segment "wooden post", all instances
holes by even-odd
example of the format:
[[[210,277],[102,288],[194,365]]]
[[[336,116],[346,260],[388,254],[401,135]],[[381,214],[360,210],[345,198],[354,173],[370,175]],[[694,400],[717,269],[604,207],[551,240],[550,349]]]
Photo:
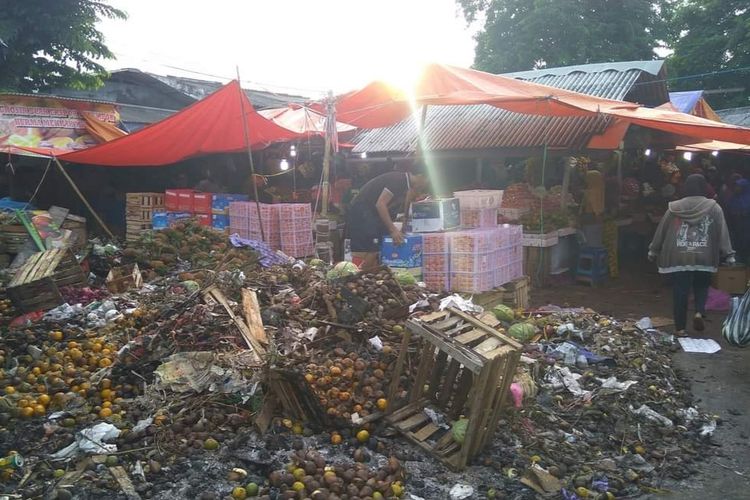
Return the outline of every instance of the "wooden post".
[[[251,144],[249,138],[249,134],[245,112],[245,108],[243,96],[244,91],[242,90],[239,70],[239,66],[236,67],[237,77],[237,81],[240,92],[239,96],[240,100],[241,117],[243,128],[245,146],[247,151],[251,173],[251,181],[254,194],[261,236],[262,241],[266,241],[262,222],[262,217],[256,181],[256,176],[251,148]]]
[[[60,171],[87,208],[101,227],[102,227],[109,237],[114,239],[114,235],[91,206],[88,201],[71,178],[57,158],[53,156],[53,159]]]
[[[333,143],[333,136],[331,132],[331,128],[337,125],[330,123],[334,116],[333,109],[334,103],[332,91],[329,91],[326,100],[326,128],[322,180],[322,199],[321,216],[327,216],[329,199],[329,180]]]

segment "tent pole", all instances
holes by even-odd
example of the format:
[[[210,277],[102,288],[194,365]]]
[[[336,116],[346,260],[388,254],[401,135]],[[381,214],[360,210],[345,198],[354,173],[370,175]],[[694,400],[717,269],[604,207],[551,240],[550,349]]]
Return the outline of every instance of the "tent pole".
[[[333,138],[331,132],[331,127],[336,125],[331,125],[330,121],[333,119],[333,94],[330,90],[326,99],[326,127],[324,153],[322,187],[322,200],[321,215],[326,217],[328,213],[329,195],[328,191],[329,185],[329,177],[331,164],[332,148],[332,144]]]
[[[243,96],[243,92],[241,85],[239,66],[236,65],[237,81],[240,91],[239,98],[240,96],[241,117],[243,128],[244,140],[249,162],[251,173],[251,182],[254,194],[261,236],[261,239],[264,243],[266,240],[263,227],[263,223],[256,180],[256,175],[249,136]]]
[[[75,183],[66,171],[63,166],[54,155],[52,158],[63,175],[89,211],[94,217],[98,223],[104,230],[110,238],[114,239],[115,238],[113,234],[107,226],[102,220],[79,189]]]

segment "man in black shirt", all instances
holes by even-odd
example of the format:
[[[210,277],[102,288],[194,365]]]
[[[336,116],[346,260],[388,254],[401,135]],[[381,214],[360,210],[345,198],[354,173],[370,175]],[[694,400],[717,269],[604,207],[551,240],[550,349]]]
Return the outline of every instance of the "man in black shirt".
[[[381,240],[383,236],[389,234],[397,246],[404,242],[402,233],[394,224],[393,220],[400,211],[406,212],[408,205],[415,196],[426,189],[429,182],[423,164],[415,164],[409,172],[388,172],[370,180],[360,190],[349,209],[347,223],[352,253],[355,258],[362,261],[361,266],[362,270],[371,270],[377,267]]]

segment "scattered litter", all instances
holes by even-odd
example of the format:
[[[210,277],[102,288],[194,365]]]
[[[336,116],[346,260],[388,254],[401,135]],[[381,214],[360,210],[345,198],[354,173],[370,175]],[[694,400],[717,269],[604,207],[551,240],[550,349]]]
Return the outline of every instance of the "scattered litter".
[[[78,432],[75,437],[75,441],[68,446],[51,455],[50,459],[54,461],[70,460],[75,457],[80,453],[89,454],[109,454],[117,451],[117,446],[114,444],[104,444],[113,440],[119,436],[120,430],[110,423],[102,422],[91,427]]]
[[[713,339],[704,339],[688,338],[680,337],[678,341],[685,352],[713,354],[721,350],[721,346]]]
[[[674,425],[672,421],[666,417],[660,414],[644,404],[636,410],[630,405],[630,410],[633,414],[645,417],[647,419],[653,421],[658,422],[667,427],[671,427]]]
[[[467,485],[458,483],[453,486],[449,492],[451,500],[461,500],[472,497],[474,493],[474,487]]]

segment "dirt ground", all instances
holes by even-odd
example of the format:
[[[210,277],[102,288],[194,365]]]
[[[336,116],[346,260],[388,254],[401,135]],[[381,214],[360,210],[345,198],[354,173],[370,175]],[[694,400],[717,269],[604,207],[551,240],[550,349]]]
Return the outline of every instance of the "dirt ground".
[[[720,424],[712,442],[718,454],[703,462],[701,474],[671,489],[683,500],[714,498],[737,499],[750,498],[750,349],[733,348],[723,341],[720,334],[724,313],[709,312],[706,330],[700,333],[688,332],[692,337],[716,339],[723,349],[714,355],[679,352],[673,358],[674,365],[691,381],[694,395],[701,408],[720,417]],[[620,318],[663,317],[671,318],[671,288],[650,263],[641,263],[624,269],[619,278],[594,288],[581,284],[573,284],[570,278],[560,280],[545,287],[533,289],[531,299],[533,306],[549,304],[590,307],[600,312]]]

